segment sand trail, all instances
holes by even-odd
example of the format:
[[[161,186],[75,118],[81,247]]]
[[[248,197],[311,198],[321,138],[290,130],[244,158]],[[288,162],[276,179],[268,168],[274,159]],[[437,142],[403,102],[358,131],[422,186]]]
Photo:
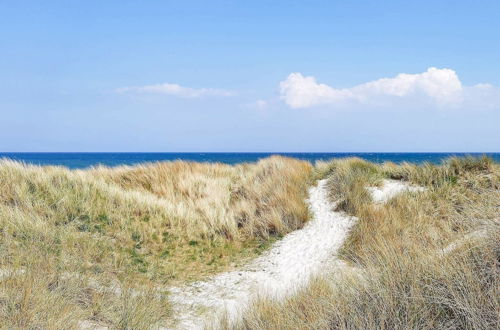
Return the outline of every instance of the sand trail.
[[[421,192],[425,190],[425,188],[420,186],[412,185],[407,182],[403,181],[384,179],[380,187],[367,187],[367,190],[370,192],[373,202],[378,204],[387,202],[390,199],[403,192],[409,191],[410,192]]]
[[[287,235],[270,249],[239,271],[233,271],[217,275],[207,281],[196,282],[182,287],[170,289],[170,299],[173,305],[174,311],[175,328],[182,329],[197,329],[202,328],[206,322],[214,321],[225,313],[230,321],[236,321],[255,295],[263,295],[280,298],[293,294],[297,289],[306,284],[312,276],[324,271],[326,267],[334,267],[339,263],[335,256],[345,239],[356,219],[342,212],[336,212],[332,210],[332,204],[328,201],[325,185],[327,180],[320,180],[316,186],[310,188],[308,200],[313,217],[303,228]]]

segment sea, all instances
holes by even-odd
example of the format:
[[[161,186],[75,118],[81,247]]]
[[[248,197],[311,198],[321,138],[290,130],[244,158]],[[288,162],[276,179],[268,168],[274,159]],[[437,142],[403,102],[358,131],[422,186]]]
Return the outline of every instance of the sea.
[[[36,165],[48,165],[63,166],[73,169],[81,169],[99,165],[110,166],[130,165],[153,162],[178,160],[200,162],[235,164],[250,162],[254,162],[272,155],[280,155],[295,158],[312,162],[336,158],[355,157],[378,163],[389,161],[396,163],[406,162],[419,163],[427,162],[438,164],[449,157],[456,156],[460,157],[467,156],[479,157],[483,155],[488,156],[500,163],[500,153],[398,153],[376,152],[372,153],[366,152],[345,152],[339,153],[325,152],[321,153],[297,152],[241,152],[188,152],[184,153],[160,152],[151,153],[147,152],[25,152],[0,152],[0,157]]]

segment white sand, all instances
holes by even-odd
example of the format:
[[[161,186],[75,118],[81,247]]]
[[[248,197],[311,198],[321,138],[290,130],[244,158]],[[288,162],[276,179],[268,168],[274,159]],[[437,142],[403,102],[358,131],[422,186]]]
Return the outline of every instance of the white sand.
[[[417,192],[424,191],[425,188],[418,186],[411,185],[406,182],[394,180],[385,179],[380,187],[367,187],[367,189],[370,193],[374,202],[377,203],[384,203],[394,197],[398,194],[406,191]]]
[[[170,297],[174,310],[174,317],[177,321],[176,328],[183,329],[196,329],[203,328],[204,323],[218,318],[225,312],[229,320],[237,320],[242,311],[247,307],[252,298],[258,295],[264,295],[272,297],[282,297],[293,294],[299,288],[308,283],[310,277],[336,265],[338,261],[335,256],[345,239],[356,218],[349,216],[344,213],[332,211],[332,205],[328,200],[325,186],[326,180],[320,180],[317,186],[310,188],[310,196],[309,201],[311,210],[314,216],[303,228],[287,235],[269,250],[241,270],[220,274],[204,282],[197,282],[187,286],[171,289]]]

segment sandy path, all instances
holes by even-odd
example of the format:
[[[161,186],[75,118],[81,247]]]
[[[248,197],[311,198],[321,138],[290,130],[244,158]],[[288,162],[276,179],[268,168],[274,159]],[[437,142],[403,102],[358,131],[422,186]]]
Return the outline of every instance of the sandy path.
[[[204,324],[221,316],[225,311],[229,320],[236,320],[241,313],[256,294],[262,294],[275,297],[282,297],[293,294],[299,288],[307,283],[311,276],[323,271],[337,262],[335,255],[345,239],[350,228],[354,223],[356,219],[343,213],[332,211],[332,205],[328,200],[325,186],[326,180],[320,180],[318,185],[310,188],[309,205],[314,216],[303,228],[287,235],[268,251],[240,270],[220,274],[205,282],[196,282],[186,286],[170,289],[170,297],[174,310],[175,328],[182,329],[196,329],[203,328]]]
[[[380,187],[367,187],[367,189],[370,193],[374,203],[385,203],[390,199],[401,193],[406,191],[415,192],[420,192],[425,190],[425,188],[418,186],[412,185],[407,182],[395,180],[384,179]]]

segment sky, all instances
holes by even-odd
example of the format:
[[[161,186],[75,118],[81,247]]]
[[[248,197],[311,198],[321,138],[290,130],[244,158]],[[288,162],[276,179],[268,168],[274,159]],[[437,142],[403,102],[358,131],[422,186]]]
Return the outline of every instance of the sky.
[[[0,151],[11,151],[224,152],[500,152],[500,1],[145,1],[0,1]]]

